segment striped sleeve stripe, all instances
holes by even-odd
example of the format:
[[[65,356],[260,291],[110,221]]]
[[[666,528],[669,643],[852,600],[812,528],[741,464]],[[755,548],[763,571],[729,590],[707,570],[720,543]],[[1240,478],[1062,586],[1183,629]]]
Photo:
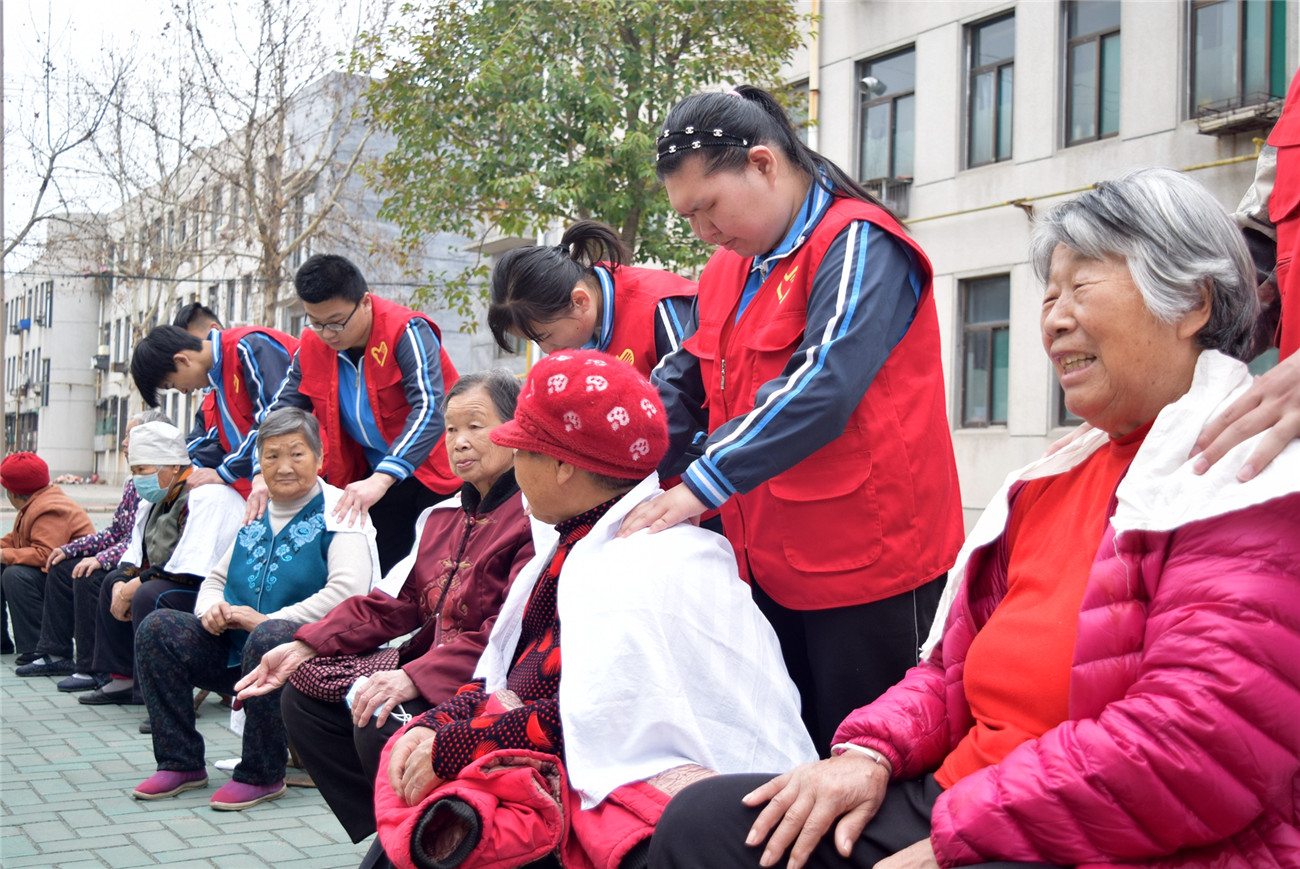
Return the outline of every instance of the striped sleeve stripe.
[[[777,417],[783,409],[809,385],[825,366],[826,357],[835,341],[849,331],[861,295],[863,272],[869,246],[871,225],[855,221],[850,225],[840,283],[838,289],[835,315],[828,320],[822,332],[821,341],[807,350],[803,364],[787,378],[785,384],[770,394],[761,406],[755,408],[731,434],[708,448],[706,455],[715,465],[737,449],[742,449]]]
[[[673,351],[679,350],[681,344],[681,336],[684,330],[677,318],[672,305],[669,300],[662,300],[656,307],[656,314],[663,326]]]
[[[401,439],[390,448],[389,458],[398,458],[423,432],[431,423],[434,410],[432,397],[433,389],[428,373],[430,364],[440,364],[440,360],[435,357],[431,363],[427,349],[413,319],[409,321],[403,335],[403,340],[409,344],[416,361],[415,379],[418,384],[423,404],[420,416]]]
[[[717,508],[737,492],[707,457],[702,457],[691,464],[682,475],[687,478],[694,484],[692,488],[700,494],[710,507]]]

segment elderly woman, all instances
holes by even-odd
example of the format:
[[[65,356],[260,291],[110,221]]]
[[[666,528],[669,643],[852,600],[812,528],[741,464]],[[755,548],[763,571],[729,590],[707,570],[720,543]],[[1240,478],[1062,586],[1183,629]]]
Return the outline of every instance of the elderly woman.
[[[102,530],[76,539],[52,550],[46,562],[47,573],[40,607],[40,638],[35,649],[43,657],[16,670],[18,676],[51,675],[68,675],[56,685],[60,691],[76,692],[92,690],[101,682],[90,674],[94,631],[94,609],[103,580],[117,565],[129,544],[140,500],[129,475],[124,483],[121,500],[109,525]],[[120,446],[123,457],[127,456],[131,431],[140,424],[155,421],[171,422],[159,409],[149,409],[130,417]],[[76,640],[76,660],[73,656],[74,636]]]
[[[790,848],[789,866],[1031,866],[1292,867],[1299,852],[1300,688],[1300,447],[1292,443],[1271,466],[1244,484],[1235,477],[1255,444],[1249,440],[1200,477],[1187,455],[1205,423],[1252,382],[1242,362],[1256,312],[1250,259],[1225,211],[1196,182],[1168,170],[1145,170],[1097,187],[1038,220],[1032,244],[1032,263],[1046,286],[1041,318],[1042,338],[1070,410],[1086,421],[1067,446],[1013,474],[970,534],[945,601],[951,604],[938,646],[881,699],[851,714],[836,731],[834,757],[776,777],[719,778],[687,790],[672,804],[655,836],[654,866],[774,866]]]
[[[242,519],[243,499],[229,487],[213,486],[192,489],[186,484],[192,469],[183,434],[168,422],[157,421],[141,424],[132,431],[127,451],[134,489],[141,499],[131,540],[117,568],[103,579],[94,616],[92,671],[112,677],[100,687],[77,698],[80,703],[91,705],[142,703],[134,681],[134,638],[142,620],[156,609],[192,610],[199,586],[232,542]]]
[[[132,792],[137,799],[161,799],[207,784],[203,740],[196,727],[190,686],[229,694],[242,674],[256,667],[266,651],[290,638],[299,626],[320,619],[345,598],[367,591],[379,577],[373,525],[345,527],[330,513],[342,492],[317,478],[322,464],[322,446],[316,419],[300,409],[286,408],[269,413],[257,430],[259,464],[269,492],[269,507],[262,517],[241,529],[233,545],[202,584],[193,613],[160,610],[143,619],[137,639],[140,678],[150,717],[158,771]],[[231,781],[217,790],[209,801],[215,810],[240,810],[284,795],[287,740],[279,712],[278,694],[247,701],[242,756]]]
[[[416,522],[416,544],[409,558],[395,566],[379,589],[344,602],[321,621],[298,629],[293,642],[267,653],[258,669],[241,683],[254,685],[239,696],[253,698],[292,679],[280,698],[285,724],[304,763],[334,813],[355,843],[374,833],[373,785],[383,745],[407,717],[445,701],[470,677],[514,577],[534,554],[530,526],[513,472],[513,451],[492,443],[488,434],[514,415],[520,384],[510,372],[495,371],[462,376],[450,390],[446,404],[446,444],[452,469],[464,482],[459,497],[427,509]],[[415,634],[400,647],[358,657],[411,632]],[[352,697],[350,711],[343,694],[362,673],[370,675]]]

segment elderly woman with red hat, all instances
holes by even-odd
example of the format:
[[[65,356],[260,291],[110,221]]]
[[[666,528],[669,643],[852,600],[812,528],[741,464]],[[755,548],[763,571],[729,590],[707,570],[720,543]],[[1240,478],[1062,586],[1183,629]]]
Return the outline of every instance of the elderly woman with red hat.
[[[44,587],[46,562],[52,550],[76,538],[93,533],[94,527],[86,512],[56,485],[51,485],[48,465],[38,455],[29,451],[10,454],[0,464],[0,482],[10,503],[18,512],[12,531],[0,540],[0,652],[7,654],[18,651],[18,664],[26,664],[38,657],[35,651],[40,629],[39,616],[34,624],[30,620],[15,618],[13,642],[9,635],[4,603],[6,592],[15,591],[20,594],[29,586]]]
[[[615,536],[630,509],[661,492],[654,469],[668,446],[663,406],[650,383],[622,361],[593,351],[568,351],[549,356],[533,367],[513,419],[491,432],[493,442],[516,449],[516,477],[536,520],[555,527],[513,584],[472,681],[446,702],[415,719],[388,744],[375,788],[379,835],[390,859],[401,867],[523,865],[556,851],[566,866],[623,867],[642,865],[650,833],[669,796],[688,782],[717,771],[761,768],[767,758],[813,758],[812,742],[798,725],[798,696],[785,671],[775,635],[737,577],[734,555],[724,538],[688,524],[620,539]]]

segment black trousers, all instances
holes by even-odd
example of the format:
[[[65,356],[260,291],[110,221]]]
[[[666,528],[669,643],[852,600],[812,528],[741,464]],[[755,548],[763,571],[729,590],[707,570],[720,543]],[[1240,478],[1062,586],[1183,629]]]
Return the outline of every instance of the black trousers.
[[[74,620],[73,632],[75,643],[75,657],[77,672],[88,673],[96,672],[93,662],[100,592],[105,580],[116,572],[100,570],[74,582],[72,586],[72,600]]]
[[[450,497],[431,491],[413,475],[394,485],[369,509],[370,519],[374,524],[381,572],[385,576],[391,567],[408,555],[415,540],[415,521],[424,509]]]
[[[12,623],[13,641],[17,654],[36,652],[40,633],[43,603],[47,575],[38,567],[27,565],[0,565],[0,600],[7,606]],[[0,610],[0,620],[4,612]]]
[[[650,849],[650,869],[730,869],[734,867],[758,867],[763,846],[745,846],[744,839],[762,807],[750,808],[741,802],[743,796],[774,777],[766,774],[717,776],[691,785],[673,798],[656,826]],[[933,807],[942,790],[931,774],[921,779],[892,783],[876,816],[868,823],[848,859],[841,857],[833,844],[834,826],[815,848],[806,865],[812,869],[871,869],[877,862],[930,836]],[[1044,863],[996,862],[977,864],[984,869],[1061,869]]]
[[[820,610],[792,610],[778,605],[755,582],[751,582],[752,597],[774,628],[781,645],[786,667],[801,696],[803,720],[821,757],[828,757],[834,732],[850,712],[871,702],[901,680],[906,671],[917,663],[919,647],[929,632],[946,580],[946,573],[912,591],[867,604]]]
[[[126,579],[119,570],[110,573],[101,584],[95,616],[96,622],[92,667],[96,671],[134,678],[134,641],[136,632],[144,618],[156,609],[176,609],[192,613],[198,590],[197,586],[184,585],[165,579],[152,579],[142,583],[131,599],[131,622],[118,621],[111,613],[112,590],[117,581]],[[137,696],[140,690],[138,684],[135,688]]]
[[[102,569],[75,579],[72,574],[81,558],[68,558],[52,567],[47,576],[40,630],[40,637],[36,647],[37,653],[67,656],[73,655],[75,624],[75,585],[93,583],[97,595],[99,585],[108,572]],[[90,665],[93,643],[93,638],[91,644],[76,649],[78,669],[82,672]]]
[[[359,729],[352,723],[351,712],[343,702],[325,702],[305,695],[290,683],[281,692],[281,716],[290,739],[329,807],[354,842],[359,842],[376,831],[373,797],[381,752],[388,739],[403,724],[390,715],[382,727],[368,726]],[[405,711],[414,715],[428,710],[432,706],[421,697],[401,704]]]

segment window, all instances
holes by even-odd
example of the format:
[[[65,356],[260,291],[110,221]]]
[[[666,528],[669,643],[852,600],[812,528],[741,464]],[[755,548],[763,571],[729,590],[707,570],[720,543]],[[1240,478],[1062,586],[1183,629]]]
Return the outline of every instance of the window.
[[[915,134],[915,50],[910,48],[881,58],[865,61],[858,65],[859,113],[859,180],[912,178]]]
[[[788,85],[784,97],[783,103],[790,120],[802,142],[808,145],[808,130],[810,123],[810,103],[811,95],[809,81],[805,79]]]
[[[525,352],[527,341],[517,336],[507,334],[506,339],[511,348],[507,350],[494,342],[494,359],[500,359],[510,358],[521,355]]]
[[[1285,70],[1286,4],[1283,0],[1195,0],[1191,5],[1191,111],[1194,116],[1204,110],[1222,110],[1261,103],[1284,98],[1287,86]]]
[[[1007,419],[1010,285],[1008,274],[962,281],[961,286],[962,316],[963,320],[962,413],[963,427],[977,427],[1005,424]]]
[[[968,166],[972,167],[1009,159],[1011,152],[1014,41],[1015,33],[1014,16],[1008,15],[970,27],[968,35],[969,66],[968,103]]]
[[[214,187],[212,195],[212,210],[210,240],[213,244],[217,243],[219,231],[223,223],[222,186],[219,184]]]
[[[1117,133],[1119,120],[1120,64],[1120,0],[1076,0],[1067,4],[1066,15],[1067,49],[1066,96],[1067,115],[1066,144],[1071,145],[1113,136]]]

